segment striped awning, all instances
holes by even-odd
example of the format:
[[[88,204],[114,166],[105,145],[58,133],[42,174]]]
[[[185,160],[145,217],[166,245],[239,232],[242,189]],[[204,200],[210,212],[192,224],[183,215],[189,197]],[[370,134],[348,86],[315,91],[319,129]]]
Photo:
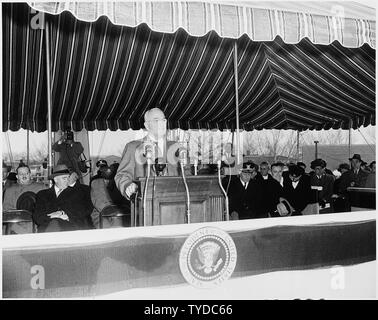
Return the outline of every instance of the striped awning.
[[[166,112],[169,128],[194,129],[235,129],[235,90],[233,60],[234,39],[219,36],[216,31],[205,32],[197,38],[181,28],[172,33],[155,32],[145,22],[134,27],[115,25],[104,15],[94,22],[81,21],[67,11],[56,15],[45,14],[45,19],[50,23],[50,37],[52,108],[52,130],[56,131],[70,126],[74,130],[116,130],[139,129],[143,127],[143,113],[150,108],[158,105]],[[373,42],[358,42],[359,48],[348,48],[337,41],[327,45],[316,44],[308,38],[303,38],[298,44],[288,44],[284,38],[276,37],[271,41],[255,41],[245,34],[237,38],[238,56],[240,127],[247,130],[269,128],[303,130],[307,129],[354,128],[375,124],[375,52]],[[23,128],[38,131],[47,131],[47,96],[44,30],[33,27],[32,20],[38,15],[27,4],[3,3],[3,131]]]
[[[68,11],[81,21],[95,22],[100,16],[106,16],[113,24],[125,26],[136,27],[142,23],[147,24],[151,30],[166,33],[174,33],[181,27],[193,36],[203,36],[211,31],[215,31],[219,36],[229,38],[238,38],[244,35],[255,41],[272,41],[279,35],[285,43],[297,43],[302,39],[306,37],[316,44],[328,44],[338,40],[344,47],[358,47],[366,43],[375,48],[375,34],[376,26],[374,9],[354,2],[331,1],[327,2],[304,2],[284,1],[277,3],[273,2],[229,1],[182,1],[128,1],[76,2],[33,2],[29,5],[40,11],[58,15],[64,11]]]

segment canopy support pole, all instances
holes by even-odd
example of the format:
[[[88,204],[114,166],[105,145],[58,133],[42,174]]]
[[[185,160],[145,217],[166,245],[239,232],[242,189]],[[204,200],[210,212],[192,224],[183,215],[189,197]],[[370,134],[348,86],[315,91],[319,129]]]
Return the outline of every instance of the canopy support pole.
[[[300,134],[299,130],[297,130],[297,163],[299,160],[299,144]]]
[[[45,21],[45,38],[46,60],[46,66],[47,88],[47,106],[48,112],[47,116],[48,140],[48,175],[52,174],[51,173],[52,163],[52,115],[51,92],[51,80],[50,69],[51,71],[50,62],[50,55],[49,32],[49,25],[48,21]]]
[[[26,163],[29,167],[29,162],[30,146],[30,142],[29,127],[27,130],[27,156]]]
[[[315,159],[318,159],[318,145],[319,141],[314,141],[315,147]]]
[[[234,68],[235,88],[235,93],[236,113],[236,159],[238,166],[241,162],[240,155],[240,134],[239,130],[240,126],[239,121],[239,106],[238,85],[238,75],[237,54],[237,43],[235,39],[234,44]]]
[[[350,119],[349,132],[348,146],[349,158],[351,158],[351,148],[352,132],[352,119]]]
[[[9,158],[11,165],[12,168],[14,168],[14,164],[15,164],[14,162],[11,146],[8,132],[6,131],[5,133],[6,141],[8,149]]]

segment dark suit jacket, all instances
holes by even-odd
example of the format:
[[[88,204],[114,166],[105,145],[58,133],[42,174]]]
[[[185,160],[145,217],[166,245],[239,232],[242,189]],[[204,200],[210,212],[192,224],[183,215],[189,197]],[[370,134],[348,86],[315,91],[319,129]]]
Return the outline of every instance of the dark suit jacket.
[[[367,177],[365,185],[366,188],[375,188],[376,186],[376,176],[375,172],[371,172]]]
[[[261,185],[259,181],[255,179],[250,180],[246,190],[240,180],[239,176],[232,176],[230,182],[228,190],[229,204],[229,212],[230,214],[234,211],[238,213],[239,219],[243,219],[260,218],[262,213],[261,204],[261,198],[262,192]],[[222,183],[226,190],[228,182],[229,177],[225,177]]]
[[[284,192],[283,188],[279,182],[274,179],[275,178],[270,177],[262,182],[262,188],[263,192],[262,197],[262,201],[263,215],[266,217],[277,209],[277,205],[279,202],[280,197],[284,197]]]
[[[80,186],[75,187],[67,187],[57,198],[54,187],[38,192],[37,196],[35,212],[33,214],[33,220],[38,226],[38,232],[43,232],[52,219],[46,215],[59,210],[63,210],[69,218],[69,221],[64,221],[60,219],[60,223],[63,227],[64,230],[73,230],[88,229],[88,219],[92,211],[93,206],[89,204]]]
[[[312,190],[312,203],[318,202],[323,200],[327,202],[331,202],[331,197],[333,193],[334,183],[335,179],[333,175],[326,174],[322,175],[320,180],[315,174],[312,174],[310,180],[311,178],[311,186],[322,186],[322,191]],[[316,201],[316,193],[318,193],[318,201]]]
[[[346,194],[347,188],[350,187],[352,182],[354,182],[354,186],[357,187],[365,187],[367,178],[369,174],[369,172],[365,171],[361,168],[358,173],[359,174],[355,174],[353,170],[348,171],[342,174],[340,178],[339,177],[340,181],[338,184],[338,194]]]
[[[311,191],[310,176],[306,174],[301,176],[301,177],[296,188],[293,187],[290,178],[284,178],[284,196],[289,202],[294,209],[295,209],[296,213],[300,213],[311,201]]]

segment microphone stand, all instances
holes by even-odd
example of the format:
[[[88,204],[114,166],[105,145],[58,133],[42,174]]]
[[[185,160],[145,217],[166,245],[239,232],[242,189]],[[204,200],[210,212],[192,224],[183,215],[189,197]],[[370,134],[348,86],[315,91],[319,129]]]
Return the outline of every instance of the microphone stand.
[[[143,200],[143,225],[146,226],[146,219],[147,213],[146,206],[146,202],[147,188],[150,176],[150,172],[152,163],[151,164],[152,153],[150,152],[146,152],[147,164],[147,173],[145,185],[144,189]]]
[[[227,193],[223,187],[221,181],[221,176],[220,172],[221,166],[221,160],[219,160],[217,161],[218,169],[218,182],[221,189],[225,197],[226,216],[225,219],[227,221],[229,221],[229,201]]]
[[[190,211],[190,199],[189,190],[186,179],[184,171],[184,159],[180,159],[180,164],[182,176],[186,192],[187,202],[187,222],[188,224],[192,223],[190,221],[191,216]]]

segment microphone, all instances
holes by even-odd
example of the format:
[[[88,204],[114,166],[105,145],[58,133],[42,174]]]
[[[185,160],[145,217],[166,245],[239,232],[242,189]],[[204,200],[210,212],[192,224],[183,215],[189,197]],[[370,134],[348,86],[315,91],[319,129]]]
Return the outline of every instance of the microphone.
[[[144,149],[144,154],[147,159],[148,160],[152,160],[154,155],[154,144],[151,142],[147,142],[146,144],[145,142]]]
[[[224,153],[221,158],[222,162],[222,167],[228,166],[230,168],[235,166],[235,156],[231,153]]]
[[[185,166],[187,165],[187,150],[185,149],[183,149],[179,151],[179,159],[180,163],[184,164],[182,165]]]
[[[218,171],[218,182],[221,189],[225,197],[225,201],[226,215],[226,219],[224,220],[228,221],[229,219],[229,201],[227,193],[223,187],[221,181],[221,175],[220,173],[221,169],[221,165],[222,161],[220,160],[217,161]]]
[[[143,195],[143,225],[146,226],[147,209],[147,205],[146,200],[148,184],[150,176],[150,172],[152,163],[152,159],[154,155],[154,145],[151,141],[147,141],[144,145],[144,154],[147,159],[147,171],[145,185]]]
[[[194,160],[194,175],[197,176],[198,172],[198,160],[196,157]]]

